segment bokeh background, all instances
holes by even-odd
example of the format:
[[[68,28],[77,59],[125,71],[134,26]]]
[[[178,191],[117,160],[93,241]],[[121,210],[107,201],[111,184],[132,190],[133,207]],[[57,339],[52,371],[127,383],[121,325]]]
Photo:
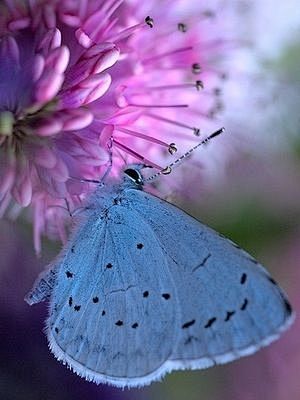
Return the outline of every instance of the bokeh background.
[[[205,170],[200,181],[197,177],[197,170],[184,167],[189,172],[185,177],[174,174],[165,179],[178,179],[177,188],[199,188],[196,194],[184,196],[182,190],[174,191],[172,201],[239,244],[263,263],[286,291],[296,312],[300,309],[300,138],[299,97],[300,81],[300,24],[299,5],[297,1],[275,2],[270,0],[252,1],[232,1],[232,22],[241,39],[249,41],[252,45],[243,50],[236,50],[232,57],[237,69],[236,79],[230,81],[225,92],[225,111],[218,119],[227,128],[226,141],[234,147],[230,161],[218,172],[218,154],[214,154],[216,180],[214,184],[205,185]],[[42,258],[37,258],[33,250],[31,225],[20,218],[16,221],[5,219],[0,222],[0,398],[4,400],[81,400],[85,399],[106,400],[122,399],[139,400],[155,399],[224,400],[263,400],[300,399],[300,349],[299,318],[287,333],[276,343],[254,355],[229,364],[202,371],[176,372],[168,376],[161,382],[139,390],[119,390],[102,385],[98,386],[84,381],[55,360],[49,351],[43,330],[48,304],[40,304],[30,308],[22,299],[41,270],[59,252],[60,244],[44,240]]]

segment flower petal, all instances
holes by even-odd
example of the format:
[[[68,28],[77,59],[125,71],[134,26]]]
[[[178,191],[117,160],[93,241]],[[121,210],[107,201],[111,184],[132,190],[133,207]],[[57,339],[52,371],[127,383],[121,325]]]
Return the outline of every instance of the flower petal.
[[[64,79],[63,75],[53,70],[49,70],[44,72],[42,76],[36,85],[35,96],[36,101],[43,104],[53,99],[58,92],[62,85]]]
[[[76,88],[72,90],[68,90],[63,93],[60,98],[61,102],[61,106],[67,108],[76,108],[89,103],[97,99],[103,95],[108,89],[111,83],[111,78],[109,74],[105,73],[102,74],[94,75],[88,78],[84,81]]]

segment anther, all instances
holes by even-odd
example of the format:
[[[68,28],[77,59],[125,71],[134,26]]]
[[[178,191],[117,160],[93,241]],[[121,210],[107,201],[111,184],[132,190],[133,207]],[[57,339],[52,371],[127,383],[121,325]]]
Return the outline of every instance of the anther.
[[[204,85],[203,81],[199,80],[197,80],[195,84],[196,88],[198,91],[202,89],[204,89]]]
[[[199,74],[201,71],[201,67],[199,63],[194,63],[192,66],[192,72],[195,74]]]
[[[154,20],[149,16],[148,15],[145,19],[146,24],[151,28],[153,28],[154,24]]]
[[[178,23],[178,24],[177,26],[179,31],[184,33],[187,32],[187,25],[183,23]]]
[[[169,146],[168,150],[171,155],[172,155],[177,152],[177,148],[175,144],[176,143],[171,143]]]

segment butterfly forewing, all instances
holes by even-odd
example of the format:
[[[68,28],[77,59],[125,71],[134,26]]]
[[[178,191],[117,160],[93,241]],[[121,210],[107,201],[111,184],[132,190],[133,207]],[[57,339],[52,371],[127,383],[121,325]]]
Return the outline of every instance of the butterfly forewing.
[[[108,382],[125,386],[136,380],[136,385],[140,384],[139,378],[150,375],[156,370],[171,356],[173,349],[176,321],[179,317],[176,308],[175,291],[165,255],[161,246],[152,229],[147,223],[136,219],[136,213],[128,207],[119,206],[111,208],[102,220],[92,215],[72,241],[81,245],[69,249],[61,260],[61,264],[56,286],[52,296],[49,324],[49,338],[52,349],[58,358],[68,362],[79,374],[97,382]],[[85,228],[90,222],[93,217],[93,228]]]

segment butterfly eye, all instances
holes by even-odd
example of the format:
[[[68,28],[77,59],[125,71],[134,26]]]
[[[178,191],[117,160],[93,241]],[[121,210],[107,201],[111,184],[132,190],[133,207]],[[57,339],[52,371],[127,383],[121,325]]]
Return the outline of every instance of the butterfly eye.
[[[137,170],[130,168],[125,170],[124,169],[124,173],[132,180],[137,184],[139,185],[143,184],[143,179],[141,175]]]

